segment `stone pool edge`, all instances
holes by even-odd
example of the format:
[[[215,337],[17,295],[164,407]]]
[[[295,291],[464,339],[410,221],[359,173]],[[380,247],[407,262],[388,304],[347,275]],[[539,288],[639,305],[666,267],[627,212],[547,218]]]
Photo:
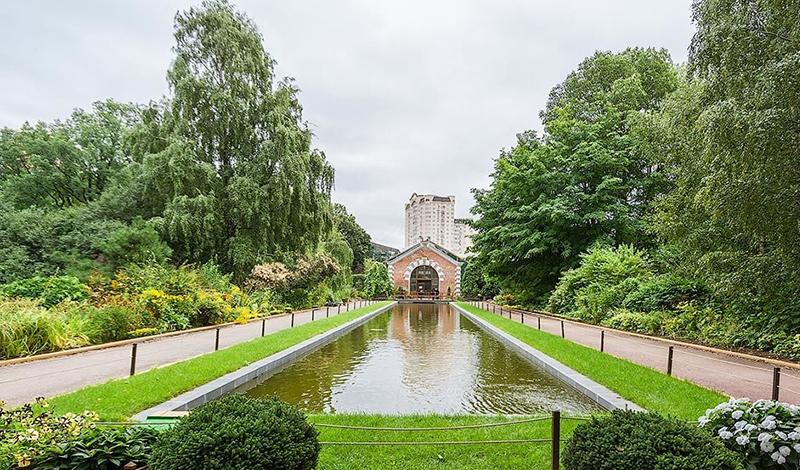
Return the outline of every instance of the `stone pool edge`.
[[[393,307],[397,302],[392,302],[387,305],[378,308],[355,319],[324,332],[237,370],[229,373],[153,407],[144,410],[131,417],[135,421],[146,421],[148,417],[160,417],[173,415],[177,412],[185,412],[233,391],[246,383],[273,372],[313,352],[346,334],[370,320]]]
[[[592,380],[524,342],[453,303],[450,306],[474,323],[510,349],[544,370],[551,375],[590,398],[608,410],[622,410],[645,411],[642,407],[622,397],[608,388]]]

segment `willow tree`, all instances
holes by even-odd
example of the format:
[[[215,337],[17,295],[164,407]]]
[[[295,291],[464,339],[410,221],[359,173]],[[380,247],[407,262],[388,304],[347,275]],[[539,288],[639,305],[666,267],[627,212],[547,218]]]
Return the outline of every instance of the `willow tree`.
[[[167,75],[172,95],[164,107],[153,107],[151,120],[145,114],[142,133],[164,143],[145,146],[157,152],[146,155],[131,173],[137,175],[128,182],[141,201],[139,208],[158,218],[161,230],[173,248],[178,259],[196,262],[214,261],[241,279],[258,262],[292,253],[312,250],[331,229],[330,194],[334,175],[322,152],[312,148],[312,135],[303,119],[297,89],[290,79],[279,80],[275,77],[273,61],[265,50],[262,37],[251,20],[224,1],[213,0],[178,14],[175,20],[175,58]]]

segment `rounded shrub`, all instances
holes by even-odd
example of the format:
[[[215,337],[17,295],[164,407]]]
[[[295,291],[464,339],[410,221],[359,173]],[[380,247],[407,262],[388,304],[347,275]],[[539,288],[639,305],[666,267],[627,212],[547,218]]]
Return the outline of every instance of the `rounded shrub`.
[[[725,448],[721,443],[696,426],[673,418],[666,418],[654,413],[642,413],[627,411],[615,411],[606,416],[593,418],[590,422],[578,426],[564,449],[563,458],[564,468],[568,470],[639,470],[643,469],[662,470],[738,470],[743,468],[738,456]]]
[[[234,393],[201,406],[179,421],[177,425],[163,434],[154,446],[150,466],[154,470],[203,469],[273,469],[302,470],[315,468],[320,450],[316,429],[308,423],[300,410],[277,399],[256,399]]]

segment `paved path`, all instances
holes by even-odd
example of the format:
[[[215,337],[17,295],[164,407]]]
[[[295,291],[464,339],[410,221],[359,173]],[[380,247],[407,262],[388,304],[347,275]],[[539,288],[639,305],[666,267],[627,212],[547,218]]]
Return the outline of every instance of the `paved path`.
[[[735,397],[748,397],[752,399],[770,399],[772,394],[772,382],[774,365],[754,359],[748,359],[732,354],[711,352],[689,346],[674,345],[672,376],[679,377]],[[667,367],[669,344],[615,331],[605,331],[604,351],[612,355],[665,372]],[[564,322],[565,339],[597,349],[600,349],[601,327],[576,323]],[[779,400],[787,402],[800,404],[800,369],[785,368],[781,368]],[[534,313],[527,313],[525,317],[525,324],[538,329],[538,318],[541,318],[541,330],[561,336],[561,320],[549,317],[539,317]],[[520,322],[523,314],[514,310],[511,315],[512,320]],[[508,311],[503,308],[503,315],[508,319]],[[496,313],[500,313],[500,307],[496,306]]]
[[[0,399],[12,406],[28,402],[39,396],[49,397],[73,391],[88,385],[128,376],[130,371],[131,345],[121,346],[0,367]],[[138,342],[136,368],[137,373],[214,351],[216,331],[212,329],[152,340]],[[220,349],[253,339],[261,335],[261,320],[246,324],[220,327]],[[289,328],[291,324],[291,315],[268,318],[265,325],[266,334]],[[295,312],[294,326],[310,322],[312,314],[310,310]],[[315,311],[315,319],[326,318],[326,307]],[[337,307],[329,307],[329,315],[334,316],[337,312]],[[350,303],[350,309],[355,308],[355,303]],[[341,312],[347,311],[343,304]]]

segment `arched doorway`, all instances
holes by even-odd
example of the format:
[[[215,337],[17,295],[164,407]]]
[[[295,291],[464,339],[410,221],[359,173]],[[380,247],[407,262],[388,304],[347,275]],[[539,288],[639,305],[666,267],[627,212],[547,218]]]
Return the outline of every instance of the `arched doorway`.
[[[437,271],[432,267],[427,265],[423,265],[415,268],[411,273],[410,278],[409,293],[414,293],[428,295],[439,292],[439,277]]]

